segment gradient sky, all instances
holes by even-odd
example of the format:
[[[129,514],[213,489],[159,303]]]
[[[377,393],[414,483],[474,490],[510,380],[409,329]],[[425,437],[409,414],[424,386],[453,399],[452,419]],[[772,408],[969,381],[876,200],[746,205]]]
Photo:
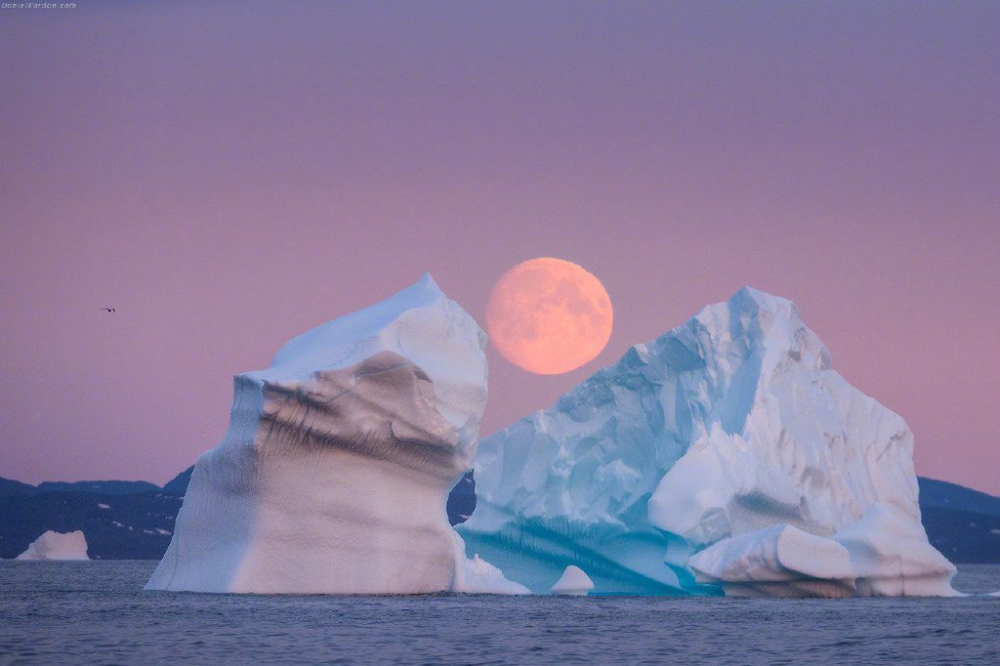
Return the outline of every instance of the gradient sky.
[[[493,281],[518,261],[550,255],[579,263],[602,279],[614,303],[616,327],[605,353],[580,370],[554,378],[525,373],[490,351],[491,381],[484,435],[542,407],[638,342],[650,340],[747,284],[793,299],[832,352],[835,366],[850,382],[905,417],[915,433],[917,472],[1000,494],[1000,122],[1000,4],[987,2],[716,3],[616,2],[97,3],[79,0],[76,10],[0,10],[0,475],[28,481],[135,477],[163,483],[220,440],[226,428],[234,373],[263,367],[288,337],[405,288],[426,270],[481,323]]]

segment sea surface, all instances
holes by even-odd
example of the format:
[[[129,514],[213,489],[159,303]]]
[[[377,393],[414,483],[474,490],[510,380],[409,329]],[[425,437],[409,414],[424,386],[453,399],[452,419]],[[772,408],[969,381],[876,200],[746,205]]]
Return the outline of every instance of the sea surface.
[[[0,664],[281,664],[290,663],[369,664],[402,663],[429,664],[652,664],[675,663],[736,664],[1000,664],[1000,597],[977,596],[951,599],[753,600],[726,598],[598,597],[579,598],[454,595],[399,597],[214,595],[141,591],[156,563],[141,561],[50,563],[0,561]],[[1000,565],[962,565],[954,586],[971,594],[1000,590]]]

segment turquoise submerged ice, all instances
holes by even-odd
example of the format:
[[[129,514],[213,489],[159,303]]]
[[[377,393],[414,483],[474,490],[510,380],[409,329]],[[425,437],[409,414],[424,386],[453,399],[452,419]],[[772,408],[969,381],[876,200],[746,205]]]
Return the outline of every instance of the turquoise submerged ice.
[[[460,527],[469,555],[476,553],[534,592],[547,593],[568,566],[577,565],[594,581],[596,594],[725,594],[799,596],[949,594],[954,567],[928,544],[920,522],[910,431],[900,417],[852,387],[832,367],[829,353],[790,301],[746,287],[725,303],[708,306],[684,325],[647,344],[633,346],[618,363],[597,373],[548,407],[481,441],[475,464],[478,505],[471,519]]]

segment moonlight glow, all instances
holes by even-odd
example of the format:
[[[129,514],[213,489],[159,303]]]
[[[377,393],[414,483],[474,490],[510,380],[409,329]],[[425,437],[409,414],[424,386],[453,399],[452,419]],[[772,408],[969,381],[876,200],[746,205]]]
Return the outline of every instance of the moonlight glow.
[[[561,374],[575,369],[594,359],[603,349],[609,340],[613,323],[613,308],[609,297],[599,279],[576,264],[555,258],[537,258],[517,265],[502,276],[493,288],[487,308],[486,321],[491,341],[504,357],[521,368],[539,374]]]

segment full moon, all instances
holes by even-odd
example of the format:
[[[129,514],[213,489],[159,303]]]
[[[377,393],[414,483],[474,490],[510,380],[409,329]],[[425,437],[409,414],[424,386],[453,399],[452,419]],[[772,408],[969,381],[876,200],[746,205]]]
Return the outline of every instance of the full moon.
[[[553,375],[571,371],[593,360],[605,347],[611,335],[613,320],[612,304],[606,290],[597,278],[577,264],[554,258],[536,258],[516,265],[502,276],[493,288],[487,307],[486,322],[491,341],[505,358],[522,369],[538,374]]]

